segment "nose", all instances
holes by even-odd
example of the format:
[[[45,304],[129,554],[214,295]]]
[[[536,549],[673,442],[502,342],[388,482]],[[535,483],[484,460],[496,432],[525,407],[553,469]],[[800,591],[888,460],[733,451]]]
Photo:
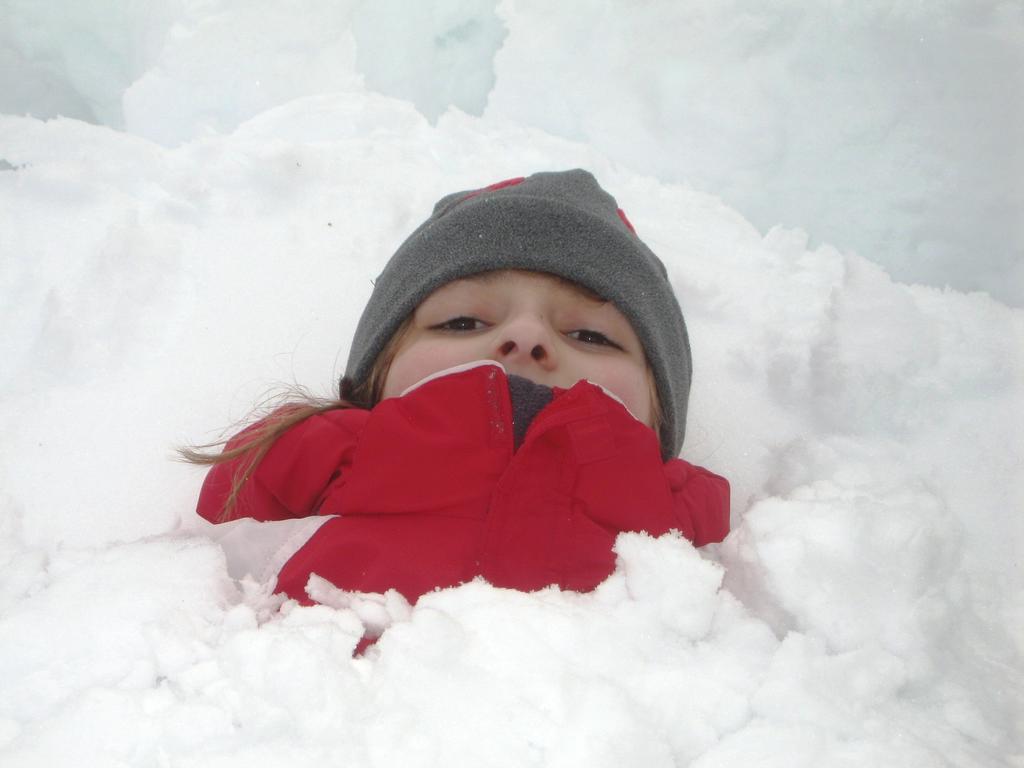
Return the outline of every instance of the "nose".
[[[537,365],[546,370],[552,370],[557,364],[553,333],[541,317],[524,317],[512,322],[498,340],[498,361],[515,365]]]

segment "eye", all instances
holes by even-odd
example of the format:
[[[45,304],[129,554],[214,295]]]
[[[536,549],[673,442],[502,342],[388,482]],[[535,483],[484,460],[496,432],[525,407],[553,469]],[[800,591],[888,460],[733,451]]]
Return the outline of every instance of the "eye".
[[[590,345],[607,346],[621,350],[621,346],[600,332],[587,329],[581,329],[566,333],[567,336],[583,343]]]
[[[465,316],[459,316],[429,327],[432,330],[462,332],[466,332],[480,330],[486,327],[486,323],[476,318]]]

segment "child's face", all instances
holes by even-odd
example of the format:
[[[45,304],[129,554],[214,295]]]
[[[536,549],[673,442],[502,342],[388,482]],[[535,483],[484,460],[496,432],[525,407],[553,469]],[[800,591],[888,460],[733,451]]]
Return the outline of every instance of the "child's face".
[[[599,301],[571,283],[540,273],[517,271],[495,271],[447,283],[424,300],[414,312],[411,327],[399,346],[385,380],[382,397],[395,397],[430,374],[461,364],[488,358],[500,362],[508,372],[544,385],[568,388],[583,378],[600,385],[620,398],[635,417],[653,427],[653,388],[643,349],[628,320],[609,302]]]

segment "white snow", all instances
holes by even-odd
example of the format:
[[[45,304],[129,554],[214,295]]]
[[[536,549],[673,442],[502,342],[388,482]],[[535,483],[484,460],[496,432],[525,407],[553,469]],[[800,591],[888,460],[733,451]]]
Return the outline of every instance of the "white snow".
[[[938,0],[922,3],[869,0],[811,3],[702,0],[586,3],[537,0],[447,0],[419,4],[397,0],[142,0],[130,1],[6,0],[0,7],[0,113],[76,117],[175,146],[212,133],[228,133],[250,118],[304,95],[368,90],[411,101],[434,124],[448,107],[588,144],[625,168],[716,194],[764,231],[779,223],[809,231],[813,244],[828,242],[883,264],[900,280],[986,292],[1012,305],[1024,305],[1024,81],[1024,5],[1017,0]]]
[[[984,287],[1007,303],[1023,301],[1019,224],[1021,16],[1019,4],[850,5],[610,3],[583,10],[575,4],[446,2],[404,14],[400,3],[190,1],[67,4],[10,1],[0,9],[0,541],[0,764],[7,766],[391,766],[1024,766],[1024,592],[1020,567],[1024,537],[1024,312],[987,295],[931,286]],[[325,605],[302,609],[230,579],[219,547],[178,527],[190,517],[203,472],[170,461],[174,445],[217,438],[268,394],[294,383],[328,394],[343,366],[352,329],[383,262],[441,194],[546,168],[591,168],[667,265],[689,322],[696,369],[685,456],[732,479],[734,531],[723,544],[697,551],[679,538],[620,537],[618,571],[594,593],[515,593],[475,583],[429,595],[411,610],[398,596],[349,596],[317,584]],[[384,633],[365,658],[351,656],[365,625]]]

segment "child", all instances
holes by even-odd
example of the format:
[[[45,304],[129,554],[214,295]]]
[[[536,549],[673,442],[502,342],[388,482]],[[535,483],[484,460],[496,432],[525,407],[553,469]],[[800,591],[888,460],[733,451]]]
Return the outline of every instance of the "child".
[[[401,246],[380,275],[356,330],[338,401],[288,405],[234,437],[218,457],[185,451],[190,460],[213,465],[201,492],[197,512],[225,531],[221,539],[234,570],[276,583],[275,590],[308,604],[307,584],[314,573],[345,591],[378,593],[394,588],[412,602],[424,593],[482,577],[495,586],[531,591],[553,584],[568,590],[591,591],[613,571],[615,537],[622,531],[680,532],[698,546],[722,540],[729,528],[728,484],[723,478],[676,458],[683,442],[691,368],[687,329],[662,264],[638,237],[622,211],[587,171],[575,170],[520,178],[442,198],[429,218]]]

